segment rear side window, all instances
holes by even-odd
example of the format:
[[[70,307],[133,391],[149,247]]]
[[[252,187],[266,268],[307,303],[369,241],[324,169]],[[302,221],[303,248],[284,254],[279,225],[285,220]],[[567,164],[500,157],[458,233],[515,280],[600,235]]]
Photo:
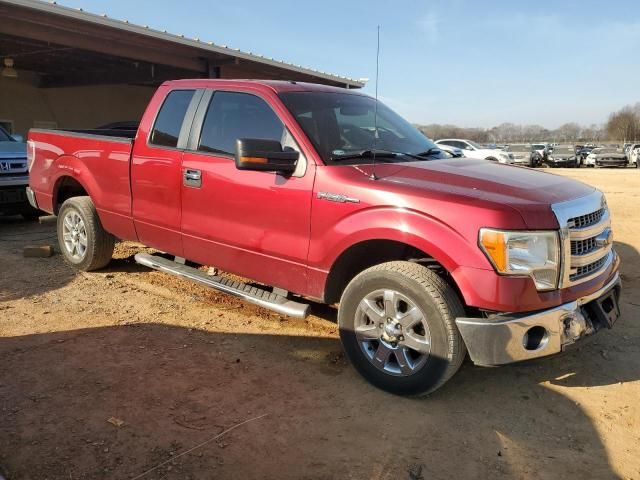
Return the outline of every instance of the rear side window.
[[[160,110],[155,122],[150,139],[150,143],[160,146],[171,147],[177,147],[178,140],[186,112],[193,97],[195,90],[175,90],[168,94]]]
[[[285,129],[282,123],[275,113],[263,99],[251,94],[228,92],[217,92],[213,95],[204,120],[200,140],[198,146],[198,151],[228,154],[234,154],[237,138],[266,139],[282,142]]]

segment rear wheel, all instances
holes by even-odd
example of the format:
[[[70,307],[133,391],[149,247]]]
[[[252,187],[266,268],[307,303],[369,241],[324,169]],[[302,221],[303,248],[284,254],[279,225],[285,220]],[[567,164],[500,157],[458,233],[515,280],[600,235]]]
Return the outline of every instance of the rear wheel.
[[[396,261],[374,266],[357,275],[346,288],[341,299],[338,317],[341,339],[347,356],[358,371],[372,384],[391,393],[406,395],[424,395],[434,391],[445,383],[459,368],[466,354],[466,349],[455,323],[455,318],[464,315],[463,307],[454,290],[439,276],[425,267],[411,262]]]
[[[88,196],[70,198],[63,203],[58,214],[57,225],[59,246],[65,260],[73,266],[84,271],[91,271],[105,267],[111,260],[115,242],[115,238],[103,228],[93,203]]]

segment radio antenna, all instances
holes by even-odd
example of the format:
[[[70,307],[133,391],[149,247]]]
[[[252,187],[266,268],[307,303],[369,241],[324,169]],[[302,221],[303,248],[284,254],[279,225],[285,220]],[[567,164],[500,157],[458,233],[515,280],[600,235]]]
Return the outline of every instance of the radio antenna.
[[[377,145],[378,137],[377,121],[378,101],[378,90],[379,68],[380,42],[380,25],[377,26],[377,39],[376,62],[375,91],[374,121],[374,126],[373,155],[371,179],[376,181],[378,178],[375,173],[375,149]]]

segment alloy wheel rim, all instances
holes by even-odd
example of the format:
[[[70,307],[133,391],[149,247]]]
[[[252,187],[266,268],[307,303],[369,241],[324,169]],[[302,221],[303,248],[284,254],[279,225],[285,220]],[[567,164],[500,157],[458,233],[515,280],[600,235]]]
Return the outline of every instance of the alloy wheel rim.
[[[361,300],[356,310],[355,333],[359,345],[366,358],[377,368],[388,374],[396,376],[410,376],[422,368],[427,361],[431,351],[431,339],[426,317],[420,308],[407,296],[393,289],[381,289],[370,293]]]
[[[80,262],[85,257],[88,243],[85,224],[82,218],[77,212],[72,210],[65,215],[63,221],[63,241],[65,249],[71,258]]]

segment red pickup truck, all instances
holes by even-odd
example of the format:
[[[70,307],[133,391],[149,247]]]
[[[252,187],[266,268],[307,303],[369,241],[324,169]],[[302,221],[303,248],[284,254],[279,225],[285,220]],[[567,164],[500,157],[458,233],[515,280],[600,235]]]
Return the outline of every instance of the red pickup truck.
[[[348,358],[362,375],[376,386],[400,394],[424,394],[436,390],[458,370],[467,354],[478,365],[498,365],[555,354],[601,328],[610,328],[619,316],[619,260],[613,248],[610,215],[603,194],[588,185],[548,173],[481,160],[451,158],[394,112],[359,91],[284,81],[184,80],[163,83],[153,98],[136,131],[30,130],[28,142],[30,181],[28,196],[34,207],[58,215],[58,241],[66,261],[82,270],[96,270],[109,264],[116,239],[138,241],[166,253],[162,255],[137,254],[139,263],[213,287],[282,313],[303,318],[309,312],[305,299],[339,305],[338,318],[341,339]],[[250,279],[245,284],[221,275],[209,276],[196,266],[206,265]]]

